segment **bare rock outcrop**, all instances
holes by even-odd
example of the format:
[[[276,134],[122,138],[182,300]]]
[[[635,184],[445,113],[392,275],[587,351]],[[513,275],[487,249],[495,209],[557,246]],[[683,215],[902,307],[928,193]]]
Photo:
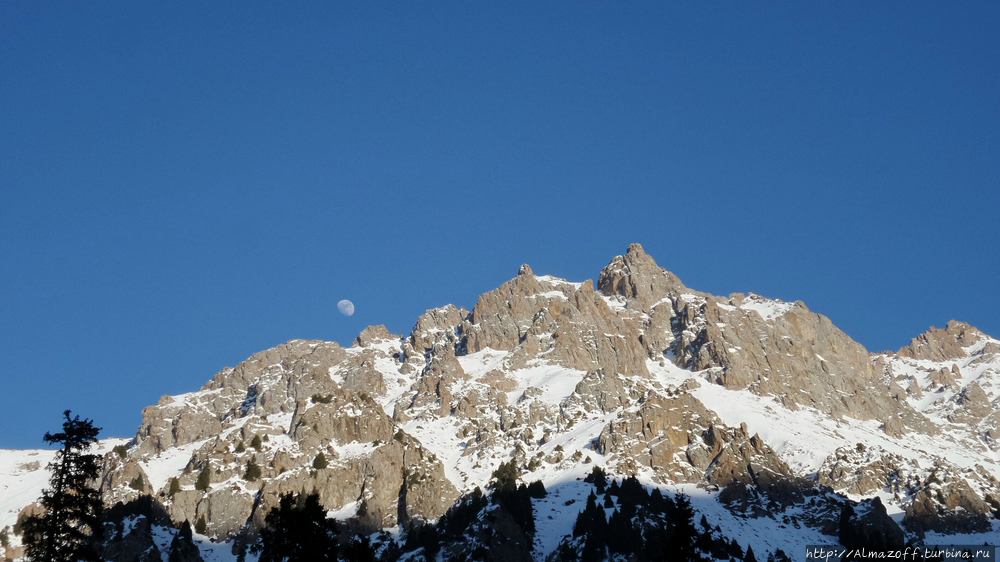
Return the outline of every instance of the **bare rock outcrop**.
[[[602,369],[609,373],[649,375],[645,362],[646,355],[637,329],[612,311],[601,295],[594,292],[590,281],[574,284],[543,277],[536,277],[528,266],[524,264],[515,278],[496,289],[481,295],[468,318],[461,326],[462,348],[470,354],[486,349],[511,351],[510,368],[523,368],[529,359],[544,355],[547,361],[583,371]]]
[[[290,437],[297,442],[302,451],[315,451],[332,441],[343,443],[359,442],[368,443],[376,440],[385,442],[391,439],[395,430],[393,422],[367,394],[348,394],[339,392],[321,398],[321,402],[299,401],[292,417],[290,429]]]
[[[805,478],[797,476],[757,434],[749,435],[745,426],[738,428],[728,428],[714,425],[704,434],[704,440],[714,454],[714,459],[705,472],[705,483],[722,488],[718,499],[732,511],[756,517],[797,504],[803,504],[807,495],[815,495],[817,490],[814,483]]]
[[[173,397],[165,396],[155,405],[143,409],[143,420],[136,435],[137,455],[154,454],[175,446],[179,446],[217,435],[222,432],[224,421],[249,415],[271,415],[292,412],[298,399],[305,399],[315,394],[329,394],[336,386],[329,376],[330,369],[347,360],[348,353],[334,342],[293,340],[274,348],[255,354],[234,368],[223,369],[198,393]]]
[[[880,446],[866,446],[860,443],[852,447],[842,447],[837,449],[834,454],[827,458],[817,472],[817,482],[836,490],[858,495],[869,495],[885,489],[897,494],[906,494],[905,488],[909,483],[906,477],[906,472],[915,472],[919,467],[905,460],[902,456],[886,451]]]
[[[941,362],[960,358],[966,356],[963,348],[975,344],[983,335],[980,331],[966,323],[950,320],[944,329],[933,327],[911,340],[910,344],[897,352],[897,356]]]
[[[103,458],[99,488],[107,508],[118,502],[126,503],[142,496],[154,493],[147,474],[136,460],[129,458],[121,459],[116,452],[110,452]]]
[[[716,416],[691,394],[678,390],[671,390],[668,396],[656,393],[645,396],[637,409],[624,412],[605,427],[598,438],[596,450],[603,455],[614,454],[613,461],[620,459],[641,466],[654,467],[670,480],[682,482],[698,482],[717,454],[702,436],[707,426],[717,423]]]
[[[804,406],[814,408],[834,417],[846,416],[861,420],[884,420],[896,415],[902,422],[901,428],[931,433],[935,429],[924,417],[907,404],[893,399],[888,385],[872,366],[867,350],[838,329],[824,316],[810,312],[802,302],[784,303],[752,296],[727,299],[682,295],[675,303],[676,314],[675,331],[678,335],[675,351],[678,364],[694,370],[708,370],[710,381],[734,389],[748,389],[757,394],[777,396],[786,407]]]
[[[354,344],[359,347],[367,347],[374,344],[386,341],[396,341],[402,338],[401,336],[390,333],[384,324],[369,326],[363,329],[354,341]]]
[[[973,425],[978,423],[994,412],[993,408],[987,395],[978,382],[973,382],[966,387],[958,396],[955,403],[957,407],[949,416],[949,420],[955,423],[963,423]]]
[[[666,395],[652,392],[640,398],[638,407],[626,410],[605,427],[598,438],[595,450],[603,455],[611,455],[612,466],[617,462],[625,471],[636,466],[648,466],[656,469],[658,475],[666,481],[685,482],[700,482],[706,485],[725,487],[735,483],[772,496],[769,500],[789,504],[802,500],[801,489],[814,487],[810,482],[796,477],[770,446],[757,435],[749,435],[744,427],[730,428],[723,426],[715,415],[691,394],[681,389],[668,389]]]
[[[907,529],[920,533],[931,531],[942,533],[981,533],[990,529],[991,511],[988,504],[972,489],[964,478],[956,478],[944,471],[934,473],[914,495],[911,503],[906,507],[903,523]]]
[[[456,381],[463,380],[468,378],[461,365],[453,354],[449,350],[433,356],[415,384],[415,391],[406,409],[411,412],[406,414],[406,418],[432,405],[437,405],[433,412],[437,415],[447,416],[455,409],[452,398],[451,387]],[[401,412],[398,408],[395,413],[397,421],[403,421]]]
[[[616,256],[602,271],[598,280],[598,290],[607,295],[619,295],[626,298],[629,305],[644,313],[649,313],[656,304],[669,295],[690,291],[685,287],[677,276],[659,267],[653,259],[645,252],[640,244],[630,244],[624,256]]]

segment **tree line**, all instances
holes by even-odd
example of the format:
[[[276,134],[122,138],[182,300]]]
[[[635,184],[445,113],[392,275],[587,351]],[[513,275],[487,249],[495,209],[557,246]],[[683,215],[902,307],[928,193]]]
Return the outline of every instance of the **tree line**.
[[[314,560],[394,561],[409,553],[419,553],[429,562],[437,559],[446,546],[449,560],[530,560],[536,530],[533,501],[548,495],[542,482],[520,483],[514,460],[497,467],[485,494],[479,487],[459,500],[436,522],[414,521],[409,524],[402,541],[360,530],[328,518],[317,493],[284,494],[265,517],[265,524],[252,544],[235,546],[239,559],[244,561],[248,551],[257,555],[259,562],[286,562]],[[696,526],[690,501],[683,495],[672,498],[655,489],[651,493],[633,477],[613,481],[597,466],[584,481],[594,486],[583,509],[577,516],[570,536],[564,537],[552,559],[560,561],[594,562],[608,559],[701,561],[710,559],[758,562],[753,550],[724,537],[703,518]],[[66,410],[61,432],[43,436],[46,443],[60,445],[50,466],[50,485],[40,497],[41,513],[27,517],[20,524],[26,559],[32,562],[100,561],[103,513],[100,492],[89,485],[100,476],[100,457],[89,452],[100,430],[91,420],[73,416]],[[170,559],[184,551],[186,560],[200,560],[189,523],[185,521],[171,546]],[[150,516],[168,525],[172,524],[154,499],[146,495],[129,508]],[[768,561],[780,562],[789,559],[779,550],[767,556]],[[123,509],[118,506],[110,510],[121,519]],[[199,519],[196,531],[204,532],[205,522]]]

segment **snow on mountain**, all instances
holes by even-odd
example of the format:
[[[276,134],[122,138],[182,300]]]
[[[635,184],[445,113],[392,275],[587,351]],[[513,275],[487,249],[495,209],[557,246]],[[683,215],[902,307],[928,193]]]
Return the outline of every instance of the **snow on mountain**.
[[[689,289],[635,245],[602,270],[597,284],[536,275],[525,265],[514,279],[481,296],[471,312],[450,305],[425,312],[405,338],[371,326],[348,349],[331,342],[293,340],[221,371],[199,391],[163,399],[143,411],[143,421],[124,458],[108,453],[102,485],[108,505],[150,494],[175,523],[206,517],[206,541],[249,541],[280,494],[316,490],[332,515],[397,532],[420,520],[436,520],[463,494],[486,488],[499,465],[513,459],[522,482],[541,481],[551,494],[535,501],[534,559],[545,560],[569,533],[591,487],[581,481],[596,465],[619,477],[636,476],[646,487],[690,495],[694,509],[724,534],[759,552],[801,552],[806,544],[836,544],[841,505],[878,497],[891,524],[905,528],[909,541],[931,536],[938,542],[1000,543],[992,502],[1000,496],[1000,417],[993,407],[1000,394],[1000,342],[960,322],[923,334],[898,353],[870,354],[824,318],[804,306],[753,295],[712,296]],[[14,523],[22,508],[37,498],[48,477],[44,469],[51,451],[0,451],[0,528]],[[197,476],[206,469],[212,477],[209,490],[196,489]],[[262,479],[248,482],[245,470],[252,462],[261,468]],[[203,558],[223,560],[231,554],[210,553],[203,543]],[[142,474],[146,487],[137,491],[127,485]],[[328,468],[313,466],[322,452]]]

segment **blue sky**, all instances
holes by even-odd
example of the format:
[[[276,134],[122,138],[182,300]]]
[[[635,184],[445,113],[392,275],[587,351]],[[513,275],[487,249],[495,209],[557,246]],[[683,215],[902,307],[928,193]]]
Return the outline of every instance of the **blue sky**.
[[[1000,337],[1000,227],[1000,4],[887,2],[687,3],[384,2],[380,3],[220,4],[3,2],[0,6],[0,402],[0,447],[37,447],[67,408],[96,421],[105,436],[132,436],[143,408],[163,395],[196,390],[219,369],[295,337],[334,340],[346,345],[369,323],[406,334],[422,311],[449,303],[471,307],[477,295],[513,277],[519,265],[573,280],[591,278],[634,241],[692,288],[720,294],[740,291],[805,302],[871,350],[897,349],[926,328],[956,317]],[[339,315],[335,304],[346,297],[357,305],[352,317]]]

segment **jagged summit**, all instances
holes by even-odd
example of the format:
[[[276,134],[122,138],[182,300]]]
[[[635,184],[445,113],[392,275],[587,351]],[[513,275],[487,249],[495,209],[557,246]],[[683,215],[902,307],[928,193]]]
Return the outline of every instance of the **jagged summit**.
[[[933,361],[944,361],[961,358],[967,354],[964,349],[972,346],[985,337],[978,329],[966,323],[950,320],[944,329],[933,327],[913,339],[908,346],[902,348],[896,353],[897,357],[909,357],[915,359],[923,359]]]
[[[845,499],[816,486],[880,497],[885,511],[858,508],[888,533],[901,524],[909,531],[992,528],[987,494],[1000,498],[1000,415],[994,413],[1000,387],[1000,342],[957,321],[923,334],[898,353],[872,354],[802,302],[788,303],[752,294],[716,296],[691,290],[634,243],[600,272],[597,285],[535,274],[526,263],[513,278],[480,296],[471,311],[450,305],[425,311],[407,335],[393,335],[383,326],[366,327],[348,349],[333,342],[291,340],[217,373],[200,391],[162,399],[143,411],[143,421],[124,455],[106,455],[102,487],[108,505],[150,494],[174,522],[206,518],[206,534],[218,540],[251,541],[281,494],[316,489],[325,508],[363,528],[405,527],[440,518],[461,495],[485,487],[500,463],[513,462],[524,481],[541,480],[546,487],[566,490],[594,466],[669,491],[684,490],[702,499],[699,509],[733,532],[763,513],[795,518],[799,527],[782,526],[777,516],[768,533],[753,535],[754,550],[764,552],[832,541],[823,529],[836,528]],[[536,559],[544,559],[572,529],[568,523],[547,522]],[[208,490],[195,486],[206,469],[212,477]],[[248,465],[259,467],[260,479],[246,480]]]
[[[624,297],[636,305],[643,313],[647,313],[663,298],[672,293],[689,292],[677,276],[659,267],[653,258],[646,253],[640,244],[633,242],[623,256],[617,256],[601,271],[598,281],[598,289],[606,295]]]

